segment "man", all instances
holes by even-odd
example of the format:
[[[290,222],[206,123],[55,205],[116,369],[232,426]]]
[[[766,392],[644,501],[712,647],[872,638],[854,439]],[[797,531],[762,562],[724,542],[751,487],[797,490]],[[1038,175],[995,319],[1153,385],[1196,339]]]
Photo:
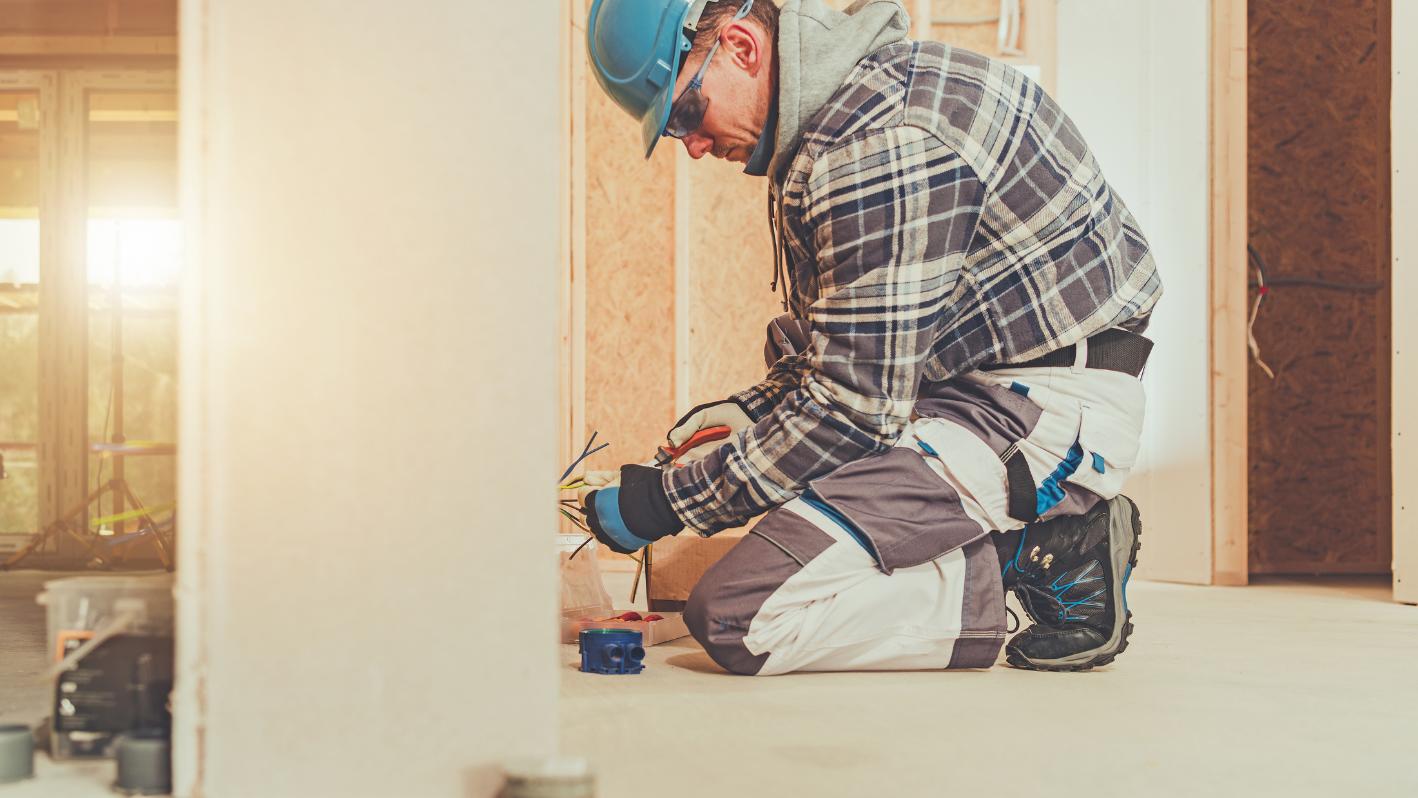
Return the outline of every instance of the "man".
[[[1114,660],[1132,629],[1124,589],[1138,550],[1139,516],[1120,488],[1136,458],[1143,415],[1142,368],[1152,345],[1140,335],[1162,290],[1146,241],[1068,118],[1038,86],[1007,65],[938,43],[907,40],[908,16],[894,1],[857,2],[843,14],[813,0],[787,0],[780,10],[767,0],[596,0],[588,20],[589,56],[601,86],[643,125],[647,157],[662,136],[678,137],[694,159],[708,154],[746,164],[746,173],[769,176],[776,274],[803,348],[786,337],[766,380],[721,402],[695,408],[667,436],[676,445],[705,427],[729,426],[734,434],[682,467],[662,470],[636,465],[588,476],[582,504],[601,542],[627,552],[688,527],[706,536],[768,513],[697,585],[685,611],[691,632],[719,664],[736,673],[768,675],[793,671],[989,667],[1006,638],[1004,591],[1013,589],[1035,624],[1008,641],[1007,658],[1015,667],[1079,671]]]

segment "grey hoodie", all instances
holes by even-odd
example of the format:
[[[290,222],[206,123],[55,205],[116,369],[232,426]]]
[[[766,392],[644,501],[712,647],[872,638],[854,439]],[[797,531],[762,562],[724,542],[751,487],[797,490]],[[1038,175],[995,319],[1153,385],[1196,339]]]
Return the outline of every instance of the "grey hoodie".
[[[778,38],[778,123],[774,153],[768,171],[772,184],[779,185],[801,142],[803,131],[808,123],[839,89],[858,62],[880,48],[906,38],[910,24],[908,13],[896,0],[858,0],[844,12],[833,9],[818,0],[787,0],[781,8]]]

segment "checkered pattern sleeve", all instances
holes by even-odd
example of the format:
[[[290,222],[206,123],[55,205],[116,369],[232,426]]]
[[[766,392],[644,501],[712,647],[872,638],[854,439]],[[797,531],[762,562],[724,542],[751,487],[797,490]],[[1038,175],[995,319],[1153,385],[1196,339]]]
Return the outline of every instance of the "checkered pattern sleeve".
[[[802,377],[810,368],[806,355],[795,355],[782,358],[771,367],[766,379],[757,385],[733,395],[729,398],[738,403],[754,421],[760,420],[773,411],[784,398],[801,384]]]
[[[738,525],[797,496],[809,482],[853,460],[887,451],[896,441],[912,410],[926,357],[946,316],[981,209],[985,190],[968,164],[930,132],[912,125],[862,131],[838,142],[815,158],[802,198],[802,232],[809,269],[797,268],[799,281],[807,271],[818,284],[818,300],[806,307],[812,346],[801,355],[781,361],[768,380],[744,393],[757,422],[710,456],[665,475],[665,486],[672,505],[687,525],[705,534]]]

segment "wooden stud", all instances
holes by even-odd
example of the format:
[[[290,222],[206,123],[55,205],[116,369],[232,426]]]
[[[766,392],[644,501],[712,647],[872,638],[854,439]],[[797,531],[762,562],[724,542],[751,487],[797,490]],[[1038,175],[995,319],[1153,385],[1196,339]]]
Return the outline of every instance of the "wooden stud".
[[[1400,298],[1418,296],[1418,235],[1412,224],[1392,223],[1418,216],[1418,139],[1418,51],[1407,44],[1418,30],[1418,3],[1394,3],[1391,12],[1391,166],[1391,296]],[[1396,601],[1418,604],[1418,404],[1411,399],[1418,388],[1418,313],[1392,314],[1392,376],[1390,401],[1392,410],[1392,520],[1393,594]]]
[[[1211,91],[1211,323],[1212,583],[1224,585],[1248,584],[1247,535],[1248,488],[1247,363],[1246,327],[1247,315],[1247,10],[1245,0],[1212,0]]]
[[[691,191],[690,158],[685,147],[676,141],[675,146],[675,291],[674,329],[675,333],[675,414],[678,419],[690,409],[691,355],[691,266],[690,261],[691,239]]]
[[[1391,571],[1393,558],[1393,451],[1391,445],[1393,423],[1391,402],[1393,377],[1392,300],[1393,295],[1392,242],[1392,143],[1391,139],[1392,51],[1392,4],[1390,0],[1378,2],[1377,97],[1381,106],[1378,122],[1375,174],[1378,178],[1376,217],[1375,221],[1379,245],[1375,258],[1384,287],[1376,297],[1375,327],[1376,331],[1376,440],[1375,452],[1378,491],[1376,559]]]
[[[913,5],[908,9],[911,16],[911,26],[910,37],[916,40],[923,41],[931,39],[932,0],[914,0]]]
[[[39,321],[39,507],[41,528],[46,528],[85,499],[87,479],[88,443],[87,417],[88,406],[88,294],[86,269],[85,134],[85,95],[74,74],[44,73],[40,96],[40,215],[41,221]],[[78,556],[83,552],[61,541],[60,556]],[[83,527],[87,515],[81,512],[78,523]]]
[[[561,448],[563,462],[570,463],[579,455],[587,435],[585,419],[585,319],[586,297],[585,291],[586,129],[586,62],[584,16],[577,11],[581,4],[575,0],[567,0],[563,7],[562,32],[564,36],[561,103],[563,190],[561,228],[560,331],[562,371],[559,404],[563,424]],[[568,520],[561,519],[561,532],[577,532]]]

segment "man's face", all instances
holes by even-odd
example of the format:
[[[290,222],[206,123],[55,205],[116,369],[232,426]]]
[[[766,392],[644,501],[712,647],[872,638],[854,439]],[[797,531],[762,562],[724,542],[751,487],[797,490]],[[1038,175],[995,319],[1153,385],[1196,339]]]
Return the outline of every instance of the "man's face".
[[[745,164],[756,147],[768,114],[773,89],[772,50],[766,34],[758,24],[749,20],[737,20],[725,25],[720,34],[720,44],[703,79],[702,92],[709,103],[700,127],[681,139],[691,157],[698,159],[709,153],[717,158]],[[704,62],[702,56],[691,58],[683,67],[676,82],[674,97],[679,98]]]

